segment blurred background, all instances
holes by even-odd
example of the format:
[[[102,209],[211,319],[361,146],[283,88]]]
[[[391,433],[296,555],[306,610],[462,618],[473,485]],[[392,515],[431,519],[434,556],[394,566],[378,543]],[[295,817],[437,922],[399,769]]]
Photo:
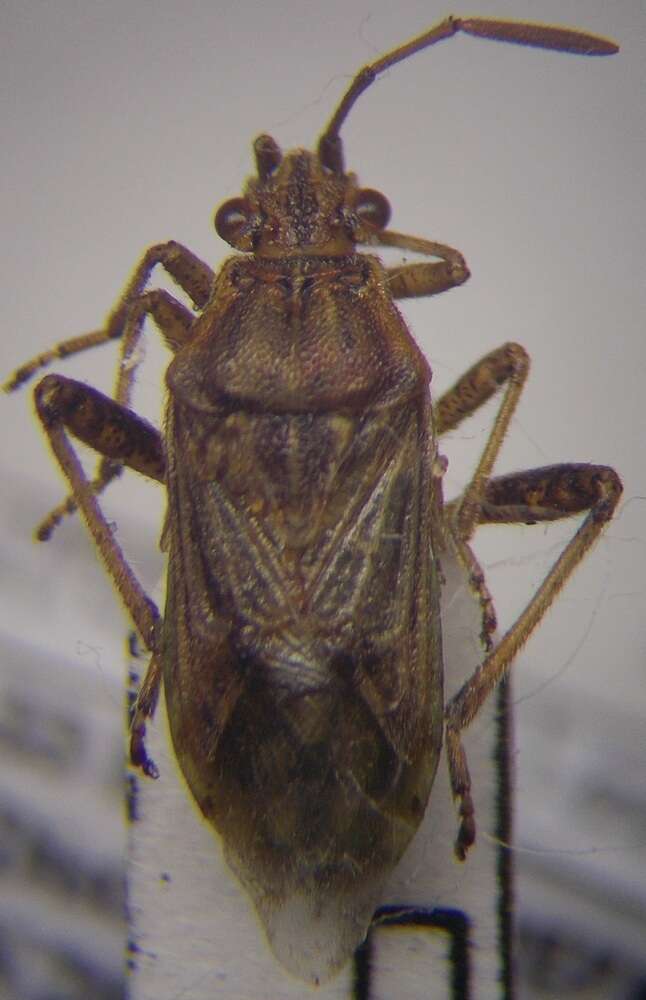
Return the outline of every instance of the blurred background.
[[[646,13],[642,2],[482,0],[472,13],[567,24],[616,39],[622,52],[611,59],[584,59],[457,37],[393,69],[360,99],[344,129],[347,162],[365,185],[385,192],[393,206],[392,228],[452,244],[463,252],[473,273],[468,285],[433,300],[405,304],[404,312],[433,369],[438,393],[482,355],[507,340],[520,341],[532,356],[531,376],[496,472],[567,461],[602,462],[616,467],[626,487],[618,515],[518,659],[515,684],[516,810],[521,996],[635,999],[646,996],[646,714],[644,596],[646,473],[643,446],[644,315]],[[250,142],[267,131],[284,147],[311,145],[358,67],[448,14],[438,2],[224,3],[6,2],[0,12],[0,99],[2,103],[3,305],[0,371],[4,374],[57,341],[98,327],[147,246],[174,237],[215,267],[228,251],[212,230],[213,210],[238,192],[252,168]],[[122,726],[128,625],[82,526],[72,517],[46,546],[32,543],[32,528],[65,492],[32,413],[30,390],[2,398],[2,521],[0,733],[3,761],[0,779],[0,998],[122,998],[123,885]],[[576,525],[482,529],[477,543],[503,627],[522,609]],[[163,491],[129,475],[109,489],[104,505],[144,585],[154,588],[163,568],[157,545],[163,510]],[[480,414],[445,441],[450,492],[462,488],[485,441],[493,412]],[[162,374],[168,358],[152,331],[136,390],[136,409],[159,424]],[[112,386],[116,353],[108,346],[55,367],[106,391]]]

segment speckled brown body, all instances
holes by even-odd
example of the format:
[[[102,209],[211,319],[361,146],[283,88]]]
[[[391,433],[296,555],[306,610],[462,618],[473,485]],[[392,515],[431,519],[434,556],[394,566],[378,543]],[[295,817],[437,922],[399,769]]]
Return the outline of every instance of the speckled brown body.
[[[184,774],[201,809],[222,836],[229,859],[252,892],[279,901],[292,892],[347,891],[363,879],[379,884],[398,860],[424,814],[441,746],[443,701],[437,577],[433,562],[433,522],[439,502],[439,483],[434,479],[428,367],[387,293],[383,272],[376,258],[354,255],[336,258],[296,256],[283,261],[231,260],[225,265],[192,342],[177,353],[167,377],[170,399],[168,414],[169,586],[163,641],[164,680],[173,742]]]

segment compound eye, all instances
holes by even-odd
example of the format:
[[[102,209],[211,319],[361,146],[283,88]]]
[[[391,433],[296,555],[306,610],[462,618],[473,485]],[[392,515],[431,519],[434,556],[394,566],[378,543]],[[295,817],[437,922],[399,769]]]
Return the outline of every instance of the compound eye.
[[[238,197],[225,202],[217,211],[214,220],[216,231],[220,237],[236,249],[245,250],[252,250],[252,208],[246,198]]]
[[[391,210],[388,200],[379,191],[372,189],[359,189],[356,196],[354,210],[361,221],[376,229],[384,229],[390,220]]]

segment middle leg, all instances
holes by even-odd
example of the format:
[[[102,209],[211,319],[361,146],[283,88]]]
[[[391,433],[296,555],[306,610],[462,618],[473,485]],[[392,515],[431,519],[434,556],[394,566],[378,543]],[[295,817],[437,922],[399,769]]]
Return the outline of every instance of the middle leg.
[[[526,607],[493,650],[448,703],[445,711],[447,756],[453,795],[458,804],[460,823],[454,851],[461,860],[475,839],[475,821],[468,765],[460,733],[474,718],[495,687],[507,673],[518,653],[546,613],[553,601],[613,515],[622,493],[622,483],[614,470],[605,466],[572,463],[539,468],[492,479],[487,483],[479,502],[479,523],[533,524],[565,518],[582,513],[587,514],[576,532],[556,560]],[[449,519],[448,526],[453,535],[456,547],[462,554],[471,552],[465,538],[455,534],[455,522]]]

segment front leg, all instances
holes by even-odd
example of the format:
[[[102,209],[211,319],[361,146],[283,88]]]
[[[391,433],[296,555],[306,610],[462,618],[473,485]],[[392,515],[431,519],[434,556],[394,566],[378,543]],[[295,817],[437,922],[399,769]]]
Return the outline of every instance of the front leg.
[[[112,340],[121,340],[121,349],[113,395],[125,408],[129,406],[136,372],[139,362],[136,351],[143,332],[145,318],[151,317],[159,328],[168,347],[174,352],[191,338],[195,316],[167,292],[159,289],[144,291],[153,269],[160,264],[189,297],[197,310],[203,308],[211,293],[214,277],[210,268],[181,244],[171,241],[152,247],[146,252],[116,305],[110,314],[103,329],[64,341],[20,367],[5,385],[5,391],[12,391],[31,378],[38,369],[60,359]],[[69,496],[46,516],[36,529],[36,538],[46,540],[63,518],[77,509],[76,498]],[[105,458],[100,461],[91,483],[91,490],[98,495],[121,471],[121,463]]]
[[[114,390],[114,400],[125,407],[129,407],[136,370],[141,360],[136,354],[136,348],[143,332],[144,321],[149,316],[154,319],[169,347],[174,350],[190,339],[194,318],[184,306],[163,290],[154,289],[137,296],[128,308],[122,333],[120,358]],[[111,457],[96,443],[90,441],[90,446],[104,456],[99,462],[90,486],[94,493],[99,495],[113,479],[120,475],[124,464]],[[76,512],[77,506],[74,496],[70,495],[48,513],[37,527],[36,536],[40,541],[47,540],[64,517]]]
[[[174,241],[152,246],[144,255],[102,329],[62,341],[19,367],[3,387],[6,392],[13,391],[30,379],[39,369],[47,366],[57,359],[63,359],[72,355],[122,337],[126,331],[129,309],[141,296],[155,266],[160,264],[190,298],[197,309],[202,309],[208,300],[213,283],[213,273],[210,268],[185,247]],[[191,314],[184,309],[187,318],[192,319]]]
[[[469,278],[470,274],[463,257],[459,252],[448,245],[388,230],[378,233],[377,239],[380,244],[439,258],[439,261],[404,264],[387,269],[388,287],[394,299],[431,296],[446,291],[463,283]]]

